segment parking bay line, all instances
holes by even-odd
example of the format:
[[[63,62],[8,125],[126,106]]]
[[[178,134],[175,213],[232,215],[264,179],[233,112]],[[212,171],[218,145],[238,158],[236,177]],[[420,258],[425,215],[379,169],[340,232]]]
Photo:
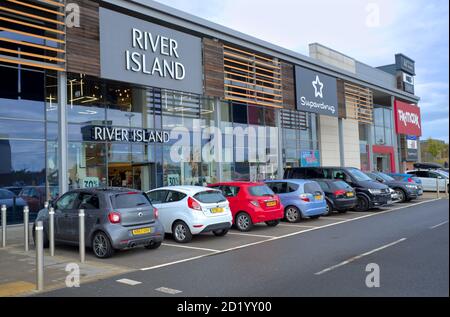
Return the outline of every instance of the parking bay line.
[[[444,225],[448,223],[448,221],[446,221],[441,223],[440,223],[434,226],[430,227],[430,229],[435,229]]]
[[[442,199],[434,199],[430,200],[424,201],[414,204],[387,210],[380,212],[367,214],[360,217],[345,220],[341,222],[333,223],[318,227],[309,228],[309,229],[273,238],[244,245],[236,247],[221,251],[213,252],[209,254],[193,257],[176,261],[150,267],[139,269],[142,271],[146,271],[174,265],[187,262],[192,261],[206,257],[221,254],[235,250],[256,245],[268,242],[286,238],[307,233],[308,232],[314,231],[338,225],[343,223],[352,222],[358,220],[383,214],[392,212],[397,210],[410,208],[426,203],[430,203]],[[283,225],[286,226],[294,226],[292,225]]]
[[[116,282],[131,286],[135,286],[143,283],[141,282],[129,279],[118,279],[120,280],[116,280]]]
[[[338,264],[334,265],[319,272],[315,273],[315,275],[321,275],[325,273],[329,272],[343,266],[351,263],[366,256],[373,254],[380,251],[398,244],[408,239],[404,238],[403,238],[391,243],[390,243],[357,256],[351,258]]]
[[[310,228],[308,229],[314,228],[318,228],[321,226],[311,226],[305,225],[289,224],[279,224],[278,226],[286,227],[301,228]]]
[[[182,245],[178,245],[172,244],[164,243],[161,245],[166,246],[181,248],[190,249],[203,251],[212,252],[217,252],[221,250],[210,249],[206,248],[196,247]]]
[[[274,238],[275,236],[260,235],[256,234],[239,233],[235,232],[229,232],[228,235],[232,235],[247,236],[252,237],[269,238]]]

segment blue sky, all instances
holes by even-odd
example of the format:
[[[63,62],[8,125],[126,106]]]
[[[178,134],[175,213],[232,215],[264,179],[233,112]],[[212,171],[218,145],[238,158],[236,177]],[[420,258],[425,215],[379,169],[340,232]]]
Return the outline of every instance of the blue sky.
[[[403,53],[416,61],[416,94],[421,97],[420,105],[422,110],[423,124],[423,138],[432,137],[449,141],[449,0],[394,0],[266,0],[157,0],[159,2],[292,50],[308,55],[308,44],[316,41],[372,66],[393,64],[395,53]]]

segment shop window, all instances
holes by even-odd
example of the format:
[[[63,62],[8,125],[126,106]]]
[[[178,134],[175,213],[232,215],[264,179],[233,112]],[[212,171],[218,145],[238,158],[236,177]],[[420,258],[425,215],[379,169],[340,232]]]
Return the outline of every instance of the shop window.
[[[255,106],[248,106],[248,123],[254,125],[264,125],[264,108]]]
[[[264,113],[265,120],[265,124],[266,126],[270,126],[275,127],[276,125],[276,113],[275,109],[264,108],[266,109],[264,109],[265,115]]]
[[[234,165],[234,169],[232,177],[233,180],[238,181],[249,181],[250,179],[250,168],[249,163],[235,163]]]
[[[248,122],[248,117],[247,119],[248,114],[247,107],[245,104],[232,103],[231,108],[232,106],[233,121],[234,123],[243,124],[247,124]]]
[[[42,140],[45,139],[45,123],[43,122],[22,121],[16,120],[12,120],[0,119],[0,138],[9,139],[9,138],[28,139]]]
[[[18,84],[18,69],[12,67],[0,66],[0,71],[2,75],[0,78],[0,98],[5,99],[18,99],[19,95]]]

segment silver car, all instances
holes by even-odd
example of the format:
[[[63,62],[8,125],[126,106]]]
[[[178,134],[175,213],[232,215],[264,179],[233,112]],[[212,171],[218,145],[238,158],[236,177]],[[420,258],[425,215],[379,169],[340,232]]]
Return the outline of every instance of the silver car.
[[[158,210],[153,207],[148,198],[143,192],[120,188],[98,189],[81,189],[68,192],[51,204],[55,211],[54,219],[55,229],[55,242],[73,245],[79,245],[79,210],[83,209],[85,213],[86,246],[91,248],[98,258],[107,258],[112,256],[115,250],[127,249],[142,246],[148,249],[156,249],[160,246],[164,238],[164,230],[158,218]],[[49,227],[49,218],[48,209],[42,209],[39,213],[34,224],[38,221],[43,221],[44,227],[44,246],[48,247]]]

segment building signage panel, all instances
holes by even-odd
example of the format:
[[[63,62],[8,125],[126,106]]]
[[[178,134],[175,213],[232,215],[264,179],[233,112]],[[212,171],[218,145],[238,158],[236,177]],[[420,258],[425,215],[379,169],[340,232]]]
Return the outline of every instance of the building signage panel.
[[[409,135],[416,136],[420,137],[422,135],[421,124],[421,115],[420,108],[415,105],[410,104],[396,100],[395,103],[395,116],[396,130],[397,134]]]
[[[397,70],[401,70],[413,76],[415,76],[415,61],[401,54],[397,54],[396,57],[396,66]]]
[[[197,37],[103,8],[100,8],[100,49],[101,77],[108,79],[161,88],[169,89],[191,93],[202,94],[203,87],[202,78],[202,62],[201,39]]]
[[[83,140],[86,141],[109,142],[117,142],[144,143],[166,143],[170,142],[170,133],[168,132],[148,129],[122,128],[98,126],[86,126],[82,128]]]
[[[320,152],[318,151],[303,151],[301,152],[301,156],[300,163],[301,167],[319,167],[320,165]]]
[[[297,109],[301,111],[317,113],[323,115],[338,117],[337,79],[336,78],[298,66],[295,67],[296,81]]]
[[[414,136],[408,136],[406,137],[407,149],[407,161],[414,161],[414,162],[418,160],[418,137]]]

